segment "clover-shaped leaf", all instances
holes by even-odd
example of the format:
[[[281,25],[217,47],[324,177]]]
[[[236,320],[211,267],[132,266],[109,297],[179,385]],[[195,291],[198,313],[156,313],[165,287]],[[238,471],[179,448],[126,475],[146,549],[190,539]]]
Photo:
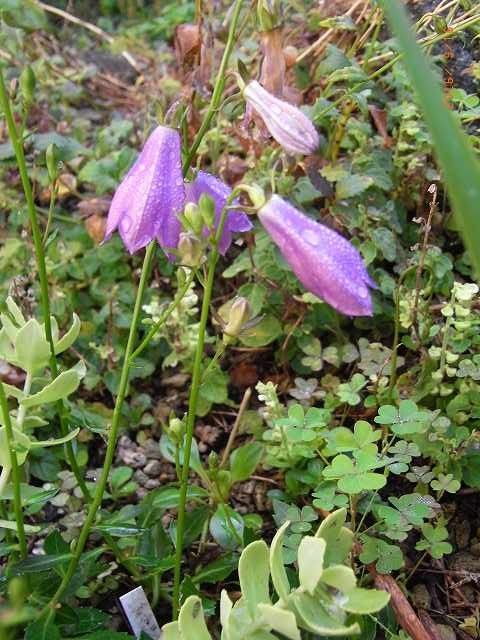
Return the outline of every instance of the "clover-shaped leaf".
[[[328,511],[332,511],[336,507],[344,507],[348,505],[348,499],[346,495],[336,493],[336,489],[337,483],[334,481],[325,481],[318,486],[313,494],[313,507]]]
[[[360,403],[361,399],[359,393],[367,383],[366,377],[358,373],[353,375],[350,381],[339,385],[336,393],[341,402],[354,406]]]
[[[434,512],[431,505],[430,501],[426,500],[427,496],[423,496],[416,493],[399,496],[401,497],[398,498],[391,496],[388,501],[414,526],[419,526],[423,524],[423,520],[434,516]]]
[[[377,490],[386,485],[386,479],[384,475],[372,472],[373,469],[383,465],[373,453],[359,450],[355,452],[353,459],[343,454],[336,456],[332,461],[330,466],[325,468],[322,473],[326,479],[337,479],[337,485],[339,490],[351,495],[359,493],[366,490]]]
[[[379,408],[378,414],[374,419],[376,423],[381,424],[389,425],[392,432],[397,435],[402,435],[420,433],[425,432],[428,428],[431,415],[429,412],[419,411],[416,404],[410,400],[404,400],[399,403],[398,409],[392,405],[384,405]]]
[[[456,493],[460,489],[461,483],[451,474],[447,474],[439,473],[436,479],[435,479],[430,482],[430,486],[436,491],[443,494],[445,491],[449,493]]]
[[[387,574],[402,567],[404,563],[403,555],[401,550],[398,546],[389,544],[381,539],[365,536],[363,540],[363,550],[359,557],[363,563],[368,564],[376,561],[376,566],[378,573]]]
[[[415,547],[418,550],[426,550],[434,559],[439,559],[443,557],[443,555],[449,554],[453,551],[451,544],[444,541],[448,539],[448,533],[445,527],[440,525],[435,527],[430,524],[425,524],[422,528],[423,539],[418,542]]]
[[[412,466],[410,472],[406,474],[406,478],[412,482],[427,484],[431,481],[434,476],[434,474],[428,465],[422,466]]]
[[[378,430],[374,431],[368,422],[362,420],[355,423],[353,432],[349,429],[345,427],[338,427],[329,431],[326,435],[328,443],[328,451],[339,453],[352,451],[363,448],[370,444],[375,442],[381,438],[381,432]]]

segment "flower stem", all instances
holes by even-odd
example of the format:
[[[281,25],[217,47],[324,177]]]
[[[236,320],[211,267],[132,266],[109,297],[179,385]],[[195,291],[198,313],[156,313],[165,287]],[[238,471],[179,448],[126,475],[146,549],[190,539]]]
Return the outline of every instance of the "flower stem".
[[[6,89],[2,70],[0,68],[0,104],[4,113],[10,139],[13,147],[27,205],[28,214],[34,246],[40,287],[40,301],[45,329],[45,335],[50,347],[50,365],[52,378],[56,378],[59,372],[56,357],[52,331],[47,272],[46,267],[43,241],[38,221],[36,208],[24,153],[23,142],[18,132],[13,115],[10,100]],[[77,463],[72,442],[68,440],[65,444],[66,456],[80,488],[85,498],[89,501],[90,495]],[[56,405],[62,437],[68,435],[69,430],[66,421],[63,401],[58,401]]]
[[[160,317],[158,321],[154,324],[140,344],[133,352],[130,357],[131,362],[140,355],[160,329],[176,307],[186,294],[188,291],[195,275],[195,271],[192,269],[185,281],[183,285],[179,288],[175,297],[171,304],[167,308]]]
[[[93,499],[90,505],[87,516],[74,549],[72,558],[65,574],[58,588],[43,613],[48,612],[48,617],[52,616],[59,601],[75,572],[78,566],[82,553],[87,541],[98,510],[101,504],[106,487],[111,466],[114,458],[123,402],[126,395],[131,364],[131,357],[136,339],[141,310],[142,302],[157,242],[153,241],[148,246],[144,260],[131,323],[114,411],[108,439],[106,452],[102,470]]]
[[[181,478],[176,537],[173,595],[173,618],[177,620],[180,604],[180,588],[181,566],[185,528],[186,504],[188,485],[188,478],[190,470],[190,459],[198,398],[203,376],[202,367],[206,330],[208,321],[216,267],[219,257],[218,244],[221,238],[228,212],[228,201],[222,212],[214,241],[214,245],[208,263],[208,273],[204,288],[202,305],[197,344],[194,361],[186,425],[186,432],[184,444],[184,455]],[[229,199],[233,199],[233,192]]]
[[[21,559],[27,558],[27,544],[24,525],[22,507],[20,476],[20,471],[16,452],[14,448],[14,437],[12,425],[9,412],[8,405],[3,383],[0,380],[0,405],[5,431],[6,441],[9,452],[12,477],[13,493],[13,503],[17,529],[17,534],[19,545]]]
[[[236,30],[240,14],[242,4],[242,0],[236,0],[234,8],[227,41],[218,72],[210,103],[203,121],[187,154],[183,166],[184,175],[188,172],[193,159],[203,138],[208,130],[212,120],[220,104],[225,84],[227,68],[234,44]]]

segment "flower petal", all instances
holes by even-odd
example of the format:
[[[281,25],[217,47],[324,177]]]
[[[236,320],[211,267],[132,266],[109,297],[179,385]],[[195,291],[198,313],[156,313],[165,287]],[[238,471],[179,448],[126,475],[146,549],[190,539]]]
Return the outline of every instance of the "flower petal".
[[[180,226],[177,216],[184,204],[184,189],[181,169],[180,146],[180,135],[174,130],[168,127],[158,126],[147,140],[141,153],[117,189],[112,200],[107,221],[105,240],[108,240],[117,228],[127,249],[131,254],[145,246],[159,234],[163,247],[174,247],[178,241]]]
[[[372,305],[369,289],[373,283],[356,248],[338,233],[316,222],[297,210],[275,194],[260,211],[258,215],[263,225],[302,284],[310,291],[327,302],[333,307],[346,315],[359,316],[372,315]]]
[[[218,226],[220,219],[221,213],[227,202],[232,192],[231,188],[218,178],[204,171],[198,171],[194,181],[186,185],[186,198],[187,202],[191,202],[198,203],[202,194],[205,194],[211,197],[215,206],[215,225]],[[219,251],[223,256],[228,249],[232,241],[232,233],[247,231],[252,228],[252,224],[245,213],[238,211],[230,211],[227,216],[219,246]],[[233,203],[237,203],[236,199]]]
[[[272,95],[267,91],[256,81],[252,81],[244,88],[244,95],[247,102],[261,117],[273,138],[289,153],[310,155],[316,151],[320,142],[318,133],[309,118],[299,109],[293,105]]]

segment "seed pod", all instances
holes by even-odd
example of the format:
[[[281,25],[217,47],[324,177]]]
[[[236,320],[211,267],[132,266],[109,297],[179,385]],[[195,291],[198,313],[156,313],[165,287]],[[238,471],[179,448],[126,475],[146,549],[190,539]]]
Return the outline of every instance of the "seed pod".
[[[252,312],[250,303],[245,297],[237,297],[233,302],[230,311],[228,321],[224,329],[224,334],[223,339],[225,344],[228,344],[240,334],[244,326],[251,318]]]
[[[181,233],[177,249],[179,254],[180,262],[182,265],[190,267],[196,267],[201,264],[203,257],[203,250],[202,245],[198,237],[191,233]]]
[[[59,161],[58,147],[53,143],[48,145],[45,153],[46,163],[49,178],[51,183],[54,183],[58,177]]]
[[[36,83],[36,78],[32,68],[28,66],[23,69],[23,70],[20,76],[19,81],[20,88],[25,107],[28,108],[32,103],[34,98]]]

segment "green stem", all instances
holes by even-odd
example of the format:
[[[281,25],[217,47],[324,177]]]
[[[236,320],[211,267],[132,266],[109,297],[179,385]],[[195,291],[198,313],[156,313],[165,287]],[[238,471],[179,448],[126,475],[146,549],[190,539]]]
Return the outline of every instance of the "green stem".
[[[180,604],[180,589],[181,567],[185,529],[186,501],[188,486],[188,479],[190,468],[190,460],[196,412],[199,392],[202,380],[202,363],[204,350],[205,338],[216,267],[219,256],[218,246],[223,230],[227,215],[228,202],[222,212],[218,227],[215,235],[214,246],[209,259],[208,274],[204,289],[197,344],[194,361],[186,427],[186,432],[184,444],[184,456],[181,479],[177,524],[174,575],[173,598],[173,618],[177,620]]]
[[[23,518],[21,492],[20,473],[16,452],[14,448],[14,442],[15,442],[12,425],[9,412],[8,405],[3,383],[0,380],[0,404],[5,430],[6,441],[9,452],[12,477],[13,491],[13,500],[14,510],[17,528],[17,534],[19,545],[21,559],[27,558],[27,544]]]
[[[191,270],[183,285],[179,288],[173,301],[163,313],[155,324],[151,328],[140,344],[133,352],[130,357],[131,361],[140,355],[160,329],[164,324],[166,320],[176,308],[188,291],[195,276],[195,271]]]
[[[226,72],[234,44],[234,37],[240,14],[242,4],[242,0],[236,0],[234,8],[227,41],[217,76],[215,85],[210,103],[206,114],[203,121],[187,154],[183,166],[184,175],[188,170],[204,136],[208,130],[215,113],[220,105],[225,84]]]
[[[144,260],[128,339],[123,364],[119,385],[118,394],[116,399],[103,467],[87,516],[74,549],[72,558],[60,585],[43,613],[48,612],[49,617],[53,616],[56,606],[71,580],[78,566],[82,553],[87,541],[98,510],[101,504],[106,487],[111,466],[114,458],[123,402],[126,395],[134,345],[137,333],[137,328],[139,323],[143,296],[146,286],[157,242],[153,241],[148,246]]]
[[[52,378],[56,378],[59,372],[55,352],[52,330],[49,297],[48,280],[42,236],[39,227],[36,208],[24,153],[23,142],[17,131],[9,97],[6,89],[2,71],[0,68],[0,104],[4,112],[5,118],[10,139],[14,150],[24,192],[35,251],[36,260],[40,286],[40,300],[45,328],[45,335],[50,347],[50,363]],[[72,442],[70,441],[65,444],[67,459],[85,498],[89,501],[90,495],[77,464]],[[69,430],[66,424],[63,401],[56,402],[62,437],[68,435]]]

